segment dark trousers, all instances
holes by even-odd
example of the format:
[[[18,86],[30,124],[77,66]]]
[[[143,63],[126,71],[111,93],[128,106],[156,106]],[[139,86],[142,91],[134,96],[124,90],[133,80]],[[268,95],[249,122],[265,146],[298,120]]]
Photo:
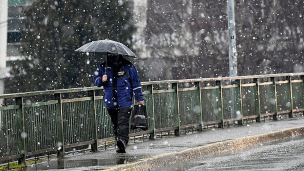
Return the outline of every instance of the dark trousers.
[[[125,141],[126,145],[128,143],[129,139],[129,119],[131,114],[132,108],[130,107],[125,107],[127,108],[117,109],[106,109],[108,110],[108,114],[110,115],[114,133],[115,137],[116,140],[120,139]]]

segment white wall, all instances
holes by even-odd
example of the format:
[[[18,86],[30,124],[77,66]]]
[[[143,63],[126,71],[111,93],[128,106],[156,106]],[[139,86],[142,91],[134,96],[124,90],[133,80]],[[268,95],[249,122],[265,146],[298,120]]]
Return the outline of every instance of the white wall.
[[[8,0],[0,0],[0,38],[1,36],[0,43],[0,69],[2,68],[6,68],[6,64],[7,40],[7,27],[8,9]]]
[[[0,94],[3,94],[4,92],[4,80],[5,76],[4,71],[7,70],[6,67],[6,62],[7,44],[7,28],[8,10],[8,0],[0,0]],[[0,130],[1,128],[1,113],[0,111]],[[2,104],[3,103],[3,99],[0,99],[0,104]]]

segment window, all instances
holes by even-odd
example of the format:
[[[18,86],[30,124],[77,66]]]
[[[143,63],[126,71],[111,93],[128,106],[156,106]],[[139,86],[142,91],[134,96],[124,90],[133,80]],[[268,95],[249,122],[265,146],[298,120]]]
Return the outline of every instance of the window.
[[[20,31],[24,26],[24,22],[26,19],[24,16],[23,12],[23,8],[29,8],[32,3],[38,0],[8,0],[8,18],[7,25],[8,29],[7,34],[7,57],[20,57],[20,52],[19,52],[21,45],[20,40],[21,42],[22,37],[21,36]]]
[[[31,4],[35,1],[37,0],[8,0],[8,5],[20,5]]]
[[[7,35],[7,43],[9,43],[20,42],[21,38],[21,35],[19,31],[11,31],[13,32],[8,32]]]
[[[25,0],[8,0],[8,5],[16,5],[25,4]]]
[[[7,54],[8,58],[10,56],[21,56],[20,52],[19,51],[19,50],[21,46],[21,44],[19,43],[15,43],[13,44],[8,44],[7,47]]]
[[[14,19],[8,19],[8,31],[17,31],[21,30],[21,27],[24,27],[24,23],[23,20],[25,19],[16,18],[12,18]]]

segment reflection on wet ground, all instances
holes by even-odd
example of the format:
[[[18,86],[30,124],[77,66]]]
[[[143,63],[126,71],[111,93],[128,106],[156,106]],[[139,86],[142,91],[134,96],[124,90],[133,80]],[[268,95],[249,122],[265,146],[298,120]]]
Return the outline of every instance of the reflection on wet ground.
[[[91,158],[86,159],[74,160],[68,159],[64,160],[52,160],[38,164],[28,166],[25,170],[24,168],[25,171],[40,170],[55,170],[59,169],[70,170],[93,170],[102,169],[113,166],[113,165],[124,164],[138,160],[140,158],[144,158],[144,156],[136,156],[128,154],[111,154],[111,155],[104,156],[108,158],[93,159]]]
[[[247,170],[252,171],[265,170],[282,171],[287,170],[298,171],[302,171],[304,167],[304,135],[299,135],[301,136],[290,137],[274,141],[247,147],[214,154],[203,156],[198,158],[164,166],[155,168],[150,170],[182,171],[190,170],[193,171],[200,171],[204,170],[213,171],[219,171],[226,170],[241,171]]]

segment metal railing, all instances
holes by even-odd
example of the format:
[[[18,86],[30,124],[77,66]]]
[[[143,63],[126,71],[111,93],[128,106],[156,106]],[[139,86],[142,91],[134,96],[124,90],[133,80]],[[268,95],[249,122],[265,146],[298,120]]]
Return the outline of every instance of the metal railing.
[[[244,120],[255,120],[259,123],[263,117],[271,117],[276,121],[279,115],[286,114],[291,118],[294,112],[304,112],[303,95],[303,79],[304,73],[289,74],[260,75],[250,76],[194,79],[142,82],[143,92],[149,118],[149,130],[145,131],[135,130],[130,136],[148,134],[152,140],[157,132],[174,130],[174,134],[178,136],[182,129],[191,127],[201,131],[204,126],[215,125],[222,128],[226,124],[231,122],[243,124]],[[58,157],[63,157],[66,150],[80,146],[91,145],[91,151],[97,151],[99,143],[114,140],[110,118],[104,106],[102,88],[94,87],[41,91],[1,95],[0,99],[11,99],[13,104],[4,103],[0,109],[0,162],[18,160],[20,164],[24,164],[27,157],[49,153],[57,153]]]

